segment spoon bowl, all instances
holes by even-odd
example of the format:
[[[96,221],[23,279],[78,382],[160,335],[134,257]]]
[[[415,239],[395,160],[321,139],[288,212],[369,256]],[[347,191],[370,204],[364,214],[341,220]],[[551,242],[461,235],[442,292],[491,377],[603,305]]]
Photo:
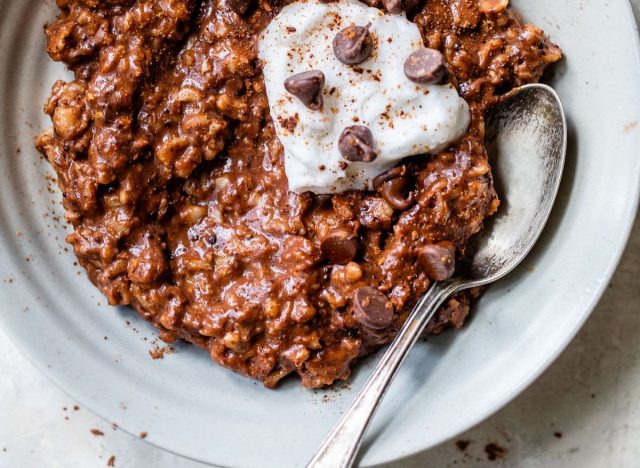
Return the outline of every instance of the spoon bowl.
[[[463,269],[465,278],[474,281],[466,287],[483,285],[497,280],[512,271],[530,251],[540,235],[550,214],[558,191],[563,170],[567,145],[567,125],[562,105],[558,96],[552,88],[543,84],[530,84],[516,89],[504,96],[497,104],[490,108],[486,116],[486,144],[490,159],[496,189],[501,199],[501,205],[496,215],[487,220],[484,231],[473,238],[468,250],[468,263]]]
[[[306,468],[348,468],[354,464],[365,432],[390,384],[408,353],[442,303],[454,293],[473,287],[484,286],[507,275],[525,258],[539,237],[550,214],[559,188],[566,154],[567,138],[567,124],[560,99],[551,87],[541,84],[532,84],[515,89],[503,97],[488,112],[486,118],[486,138],[488,151],[492,158],[496,189],[504,201],[498,213],[486,226],[485,231],[474,239],[468,251],[469,262],[460,269],[464,274],[442,282],[435,282],[419,301],[350,407],[330,433],[309,463]]]

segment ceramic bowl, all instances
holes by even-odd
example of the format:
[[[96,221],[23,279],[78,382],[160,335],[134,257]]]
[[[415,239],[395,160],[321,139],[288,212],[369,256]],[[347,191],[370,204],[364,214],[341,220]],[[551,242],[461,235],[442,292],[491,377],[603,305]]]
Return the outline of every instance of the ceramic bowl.
[[[68,76],[67,70],[47,59],[42,31],[43,24],[55,17],[55,3],[38,0],[0,1],[0,326],[44,373],[86,407],[133,434],[147,430],[149,442],[188,457],[220,465],[274,467],[303,466],[366,379],[376,356],[357,365],[350,383],[325,391],[309,391],[290,378],[276,392],[213,364],[206,353],[187,345],[177,345],[177,353],[152,361],[148,352],[157,333],[128,308],[111,308],[79,269],[63,240],[69,229],[62,220],[61,196],[51,179],[52,171],[32,146],[35,135],[49,125],[41,110],[54,80]],[[545,29],[567,54],[551,81],[565,104],[570,124],[570,148],[561,193],[549,223],[538,245],[519,270],[488,290],[473,310],[473,318],[461,332],[450,332],[417,345],[393,385],[367,437],[363,462],[366,466],[396,459],[434,446],[482,421],[517,395],[557,357],[585,321],[609,281],[624,248],[637,206],[640,169],[640,74],[637,30],[627,1],[539,0],[512,0],[525,18]]]

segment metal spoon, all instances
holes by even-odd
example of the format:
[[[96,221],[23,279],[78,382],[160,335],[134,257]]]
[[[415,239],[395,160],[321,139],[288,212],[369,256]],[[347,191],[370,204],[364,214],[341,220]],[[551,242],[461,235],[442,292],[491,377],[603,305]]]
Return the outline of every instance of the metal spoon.
[[[442,282],[435,282],[419,301],[359,394],[308,464],[306,468],[345,468],[353,466],[366,430],[385,393],[404,360],[434,314],[449,296],[465,289],[487,285],[507,275],[524,259],[540,235],[551,211],[559,186],[566,153],[567,135],[566,119],[559,97],[552,88],[541,84],[532,84],[515,89],[489,110],[487,117],[487,148],[495,160],[492,165],[498,191],[503,201],[501,210],[488,224],[484,234],[474,240],[474,252],[463,276]]]

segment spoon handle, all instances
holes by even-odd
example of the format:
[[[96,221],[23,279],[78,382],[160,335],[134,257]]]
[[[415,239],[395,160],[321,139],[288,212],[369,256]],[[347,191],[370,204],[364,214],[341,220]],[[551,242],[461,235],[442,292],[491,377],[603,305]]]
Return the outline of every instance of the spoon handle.
[[[353,466],[365,432],[390,384],[410,350],[422,333],[428,323],[441,304],[454,292],[458,289],[460,283],[452,281],[434,283],[418,302],[398,334],[353,402],[350,407],[324,441],[314,456],[307,465],[307,468],[349,468]]]

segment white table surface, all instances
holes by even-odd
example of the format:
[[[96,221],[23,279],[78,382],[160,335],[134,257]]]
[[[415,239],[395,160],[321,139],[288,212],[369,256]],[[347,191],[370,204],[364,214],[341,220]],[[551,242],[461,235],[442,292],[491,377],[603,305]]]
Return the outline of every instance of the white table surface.
[[[570,346],[543,376],[513,402],[492,417],[456,439],[406,460],[385,466],[391,468],[472,466],[477,467],[640,467],[640,218],[638,218],[628,247],[619,269],[595,312]],[[77,404],[38,372],[18,351],[0,329],[0,468],[89,468],[106,466],[113,455],[115,467],[174,468],[202,468],[206,466],[160,450],[113,427]],[[490,461],[484,447],[491,442],[506,450],[503,456]],[[469,441],[468,447],[463,451],[456,446],[456,441]],[[636,18],[640,17],[640,0],[631,0],[636,10]],[[101,431],[104,435],[93,435],[91,429]]]

